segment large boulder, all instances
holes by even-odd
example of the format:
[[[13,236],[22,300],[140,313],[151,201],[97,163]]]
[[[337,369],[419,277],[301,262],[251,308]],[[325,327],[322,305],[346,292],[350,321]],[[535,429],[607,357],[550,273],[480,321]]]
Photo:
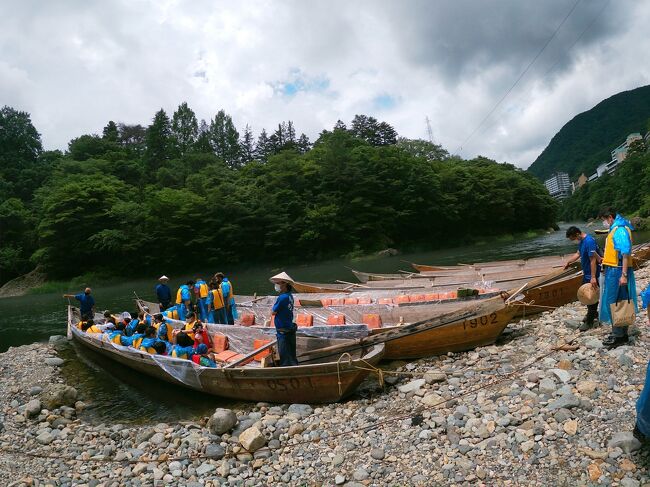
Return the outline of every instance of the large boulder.
[[[223,434],[231,430],[237,423],[237,416],[231,409],[217,408],[210,418],[207,425],[209,430],[214,434],[219,435]]]
[[[43,392],[41,399],[46,408],[51,410],[63,406],[74,406],[77,399],[77,390],[70,386],[62,384],[50,384]]]

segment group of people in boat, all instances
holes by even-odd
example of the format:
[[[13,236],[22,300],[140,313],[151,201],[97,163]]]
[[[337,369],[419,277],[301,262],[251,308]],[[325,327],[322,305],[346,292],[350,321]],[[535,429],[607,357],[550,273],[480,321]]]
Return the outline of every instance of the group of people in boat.
[[[218,363],[211,338],[204,323],[208,323],[233,324],[236,310],[232,285],[222,273],[217,273],[208,285],[201,279],[186,282],[178,288],[175,305],[171,306],[171,292],[167,284],[169,279],[163,275],[155,290],[162,312],[152,314],[146,309],[139,311],[136,319],[127,311],[120,314],[113,314],[108,311],[104,312],[104,318],[100,324],[94,321],[94,299],[90,288],[77,295],[64,295],[64,297],[77,299],[80,303],[81,320],[77,324],[78,328],[87,333],[105,334],[106,339],[119,345],[131,347],[144,352],[189,360],[206,367],[218,367]],[[280,366],[298,365],[296,353],[296,325],[293,319],[294,300],[292,294],[293,290],[288,275],[282,273],[270,279],[279,295],[273,307],[271,315],[276,331],[277,347],[280,358]]]
[[[191,312],[197,313],[200,320],[204,322],[233,325],[237,316],[237,311],[233,286],[229,279],[221,272],[216,272],[208,282],[199,277],[193,280],[189,280],[178,288],[174,300],[171,291],[168,285],[169,279],[166,275],[161,276],[155,290],[156,295],[161,311],[169,311],[174,318],[184,321]]]

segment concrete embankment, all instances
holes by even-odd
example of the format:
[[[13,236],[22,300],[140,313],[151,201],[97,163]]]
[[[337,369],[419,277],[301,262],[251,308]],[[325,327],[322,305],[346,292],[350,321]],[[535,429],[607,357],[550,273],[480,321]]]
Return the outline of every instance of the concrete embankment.
[[[175,424],[88,424],[78,415],[93,398],[78,398],[73,384],[63,385],[54,344],[36,344],[12,349],[0,355],[0,476],[2,485],[155,485],[215,486],[220,485],[378,485],[618,485],[630,487],[648,484],[648,452],[630,435],[635,421],[634,404],[644,384],[650,338],[645,311],[638,316],[631,344],[607,352],[600,343],[607,330],[603,326],[581,334],[577,329],[585,309],[576,303],[510,325],[499,343],[468,352],[406,363],[393,363],[389,368],[403,374],[386,376],[386,388],[382,391],[373,377],[367,381],[353,400],[327,406],[252,404],[244,410],[217,410],[212,417]],[[648,267],[637,272],[639,291],[647,285],[650,273]],[[573,347],[553,348],[574,338]]]

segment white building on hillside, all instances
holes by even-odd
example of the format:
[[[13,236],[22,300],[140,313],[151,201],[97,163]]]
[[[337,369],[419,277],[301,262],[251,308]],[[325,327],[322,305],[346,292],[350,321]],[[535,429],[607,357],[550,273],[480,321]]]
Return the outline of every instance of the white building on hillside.
[[[558,172],[553,174],[550,178],[546,180],[544,184],[552,197],[560,200],[569,197],[571,193],[571,183],[568,174],[563,172]]]

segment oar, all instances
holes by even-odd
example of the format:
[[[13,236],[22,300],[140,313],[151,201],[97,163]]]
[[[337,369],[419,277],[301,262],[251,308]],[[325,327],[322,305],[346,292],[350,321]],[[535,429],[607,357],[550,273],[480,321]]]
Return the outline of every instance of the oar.
[[[241,364],[245,362],[259,353],[277,344],[277,339],[259,348],[254,350],[240,359],[234,362],[227,364],[222,368],[231,368]]]
[[[352,283],[347,281],[340,280],[336,280],[337,283],[344,284],[348,285],[348,288],[344,288],[347,289],[350,287],[355,288],[361,288],[368,289],[372,289],[371,287],[363,285],[363,284],[356,283]]]

